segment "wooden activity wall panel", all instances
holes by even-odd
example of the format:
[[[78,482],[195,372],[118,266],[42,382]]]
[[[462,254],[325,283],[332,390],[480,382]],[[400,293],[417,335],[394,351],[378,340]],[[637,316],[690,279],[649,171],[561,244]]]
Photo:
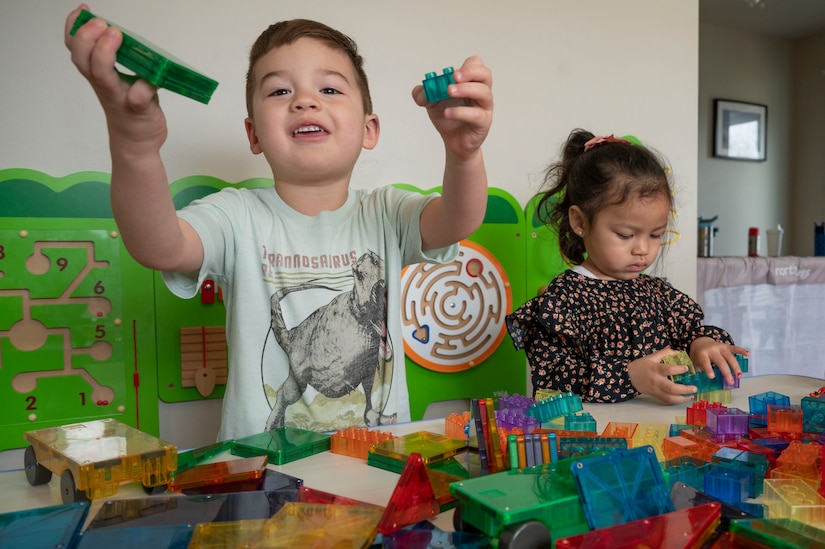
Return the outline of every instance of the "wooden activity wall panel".
[[[221,398],[229,371],[226,364],[225,315],[220,288],[208,280],[197,297],[184,301],[169,292],[159,274],[136,264],[123,245],[109,206],[109,173],[81,172],[59,179],[27,168],[0,170],[0,396],[0,451],[25,446],[25,431],[111,417],[153,435],[159,434],[158,399],[171,402]],[[537,220],[530,204],[526,213],[508,192],[491,187],[483,225],[462,244],[460,255],[450,265],[409,265],[403,287],[406,362],[412,419],[420,419],[431,402],[491,395],[493,391],[526,392],[525,355],[515,350],[506,332],[504,317],[565,267],[558,259],[554,238]],[[194,175],[174,182],[170,188],[177,209],[232,184],[211,177]],[[253,188],[273,185],[271,179],[252,179],[233,185]],[[399,183],[399,187],[426,194],[439,189],[423,190]]]
[[[139,266],[127,255],[110,214],[107,174],[85,172],[60,180],[29,170],[1,170],[0,175],[0,317],[0,439],[0,450],[25,446],[24,431],[101,418],[114,418],[149,432],[158,432],[158,418],[153,317],[154,311],[145,298],[153,293],[151,272]]]

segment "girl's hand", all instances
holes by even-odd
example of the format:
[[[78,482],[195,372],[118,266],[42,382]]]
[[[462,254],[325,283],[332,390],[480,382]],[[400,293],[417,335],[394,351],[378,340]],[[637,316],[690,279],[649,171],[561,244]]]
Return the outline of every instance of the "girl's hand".
[[[629,377],[632,384],[640,393],[650,395],[668,404],[685,403],[692,400],[691,395],[697,392],[697,387],[677,384],[672,381],[669,376],[681,374],[688,372],[688,367],[684,365],[665,364],[661,362],[664,358],[679,353],[668,347],[655,352],[647,356],[629,363],[627,367]]]
[[[465,160],[473,156],[480,148],[487,136],[492,123],[493,103],[491,71],[478,56],[468,58],[461,67],[453,72],[453,77],[456,83],[449,85],[447,90],[451,98],[433,103],[428,103],[422,85],[417,85],[411,93],[417,105],[426,107],[429,116],[436,129],[441,135],[448,151],[458,159]]]
[[[739,364],[734,355],[736,353],[749,357],[749,351],[745,348],[717,341],[709,337],[699,337],[690,344],[690,356],[695,368],[703,370],[709,379],[715,377],[712,366],[716,365],[719,371],[730,386],[734,383],[734,376],[741,377],[742,373]]]

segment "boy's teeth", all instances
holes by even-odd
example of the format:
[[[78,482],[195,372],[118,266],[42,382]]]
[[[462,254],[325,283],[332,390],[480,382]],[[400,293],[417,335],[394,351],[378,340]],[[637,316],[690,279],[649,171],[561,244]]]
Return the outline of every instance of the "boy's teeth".
[[[297,129],[296,129],[294,133],[301,133],[312,132],[321,131],[321,128],[317,126],[304,126],[306,127],[301,127]]]

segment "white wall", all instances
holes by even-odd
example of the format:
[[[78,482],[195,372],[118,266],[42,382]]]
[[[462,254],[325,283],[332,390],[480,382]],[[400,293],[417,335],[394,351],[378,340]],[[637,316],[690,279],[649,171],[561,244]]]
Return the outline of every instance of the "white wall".
[[[171,181],[192,174],[209,174],[232,182],[270,174],[262,159],[249,154],[243,129],[244,108],[243,87],[248,49],[259,32],[276,20],[297,17],[315,18],[354,36],[365,56],[376,108],[383,124],[378,149],[362,156],[354,186],[369,187],[404,181],[425,188],[440,184],[443,149],[423,110],[413,104],[409,91],[428,72],[459,64],[470,54],[479,54],[493,70],[496,108],[492,132],[484,147],[491,185],[508,190],[523,204],[537,191],[543,169],[557,154],[569,131],[578,126],[598,133],[633,134],[662,152],[673,164],[681,239],[669,249],[662,273],[678,288],[696,295],[696,232],[698,29],[698,1],[663,2],[659,0],[509,0],[420,0],[416,2],[248,0],[231,4],[214,0],[97,0],[90,10],[138,33],[221,83],[208,107],[161,90],[171,135],[163,151]],[[57,176],[88,170],[110,170],[104,120],[91,90],[71,65],[62,37],[65,17],[78,0],[3,0],[0,4],[0,68],[3,79],[0,112],[0,168],[29,167]]]
[[[791,204],[793,209],[794,248],[799,255],[813,255],[813,223],[825,221],[825,162],[823,130],[825,126],[825,32],[807,39],[798,41],[794,45],[794,69],[795,87],[793,97],[794,138],[792,142],[793,177],[794,191]]]
[[[221,82],[208,107],[161,90],[171,134],[163,151],[171,181],[192,174],[208,174],[230,181],[271,175],[262,158],[249,154],[243,130],[244,107],[243,86],[248,49],[259,32],[273,21],[295,17],[315,18],[351,34],[362,48],[382,129],[378,149],[362,156],[356,186],[372,187],[400,181],[426,188],[441,183],[442,145],[423,111],[413,104],[409,91],[428,72],[459,64],[470,54],[479,54],[494,71],[495,119],[485,150],[491,185],[507,189],[523,204],[537,189],[543,168],[554,159],[565,136],[576,126],[600,133],[633,134],[662,151],[674,166],[683,239],[668,252],[668,277],[687,292],[694,293],[696,106],[698,2],[661,2],[657,0],[593,1],[583,4],[574,0],[467,0],[403,2],[372,2],[368,0],[283,2],[252,0],[231,4],[214,0],[143,1],[97,0],[90,10],[134,31]],[[92,92],[73,67],[62,39],[63,20],[78,0],[4,0],[0,6],[0,74],[4,75],[0,108],[0,168],[27,167],[58,176],[85,170],[110,170],[104,120]]]
[[[699,89],[698,212],[705,218],[719,217],[717,224],[719,230],[714,245],[714,256],[747,256],[748,227],[759,227],[761,234],[761,255],[767,254],[765,230],[781,223],[785,231],[785,255],[802,252],[791,251],[795,228],[791,222],[791,191],[792,187],[790,153],[792,87],[793,83],[792,42],[703,23],[699,27]],[[758,162],[713,158],[713,102],[715,98],[742,101],[767,105],[767,161]]]

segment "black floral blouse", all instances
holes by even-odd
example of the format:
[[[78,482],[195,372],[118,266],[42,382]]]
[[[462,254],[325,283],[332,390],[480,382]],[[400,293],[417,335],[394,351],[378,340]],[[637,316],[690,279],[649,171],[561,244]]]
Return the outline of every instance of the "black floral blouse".
[[[530,300],[507,317],[508,330],[517,349],[524,348],[531,367],[533,387],[572,392],[591,402],[617,402],[631,399],[638,394],[628,378],[627,363],[669,346],[675,350],[688,350],[691,343],[700,336],[707,336],[722,342],[733,343],[732,338],[722,329],[702,324],[704,314],[697,303],[659,278],[643,275],[628,281],[607,281],[586,277],[569,269],[554,279],[544,294]]]

